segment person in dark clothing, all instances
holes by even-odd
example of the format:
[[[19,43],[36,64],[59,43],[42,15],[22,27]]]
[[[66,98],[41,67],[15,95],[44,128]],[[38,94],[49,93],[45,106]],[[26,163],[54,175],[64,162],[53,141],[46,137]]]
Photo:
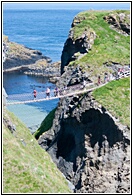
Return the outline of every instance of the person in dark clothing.
[[[59,90],[57,86],[54,90],[54,93],[55,97],[59,96]]]
[[[101,83],[101,78],[102,77],[98,76],[98,85],[102,84]]]

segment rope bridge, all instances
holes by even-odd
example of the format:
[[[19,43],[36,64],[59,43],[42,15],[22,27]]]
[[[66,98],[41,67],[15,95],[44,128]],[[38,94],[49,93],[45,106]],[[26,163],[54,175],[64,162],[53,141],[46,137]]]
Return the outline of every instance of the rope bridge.
[[[46,91],[42,92],[37,92],[37,96],[38,97],[34,98],[33,93],[16,94],[12,95],[8,95],[7,100],[7,105],[23,104],[37,102],[45,101],[67,97],[84,93],[92,91],[103,86],[107,84],[107,82],[103,84],[90,88],[90,86],[95,86],[93,85],[95,84],[91,83],[86,84],[86,86],[84,89],[83,86],[81,84],[75,85],[65,88],[67,89],[60,90],[59,88],[59,91],[57,95],[55,95],[55,91],[53,90],[50,91],[50,95],[48,98],[46,95]],[[130,70],[126,71],[120,75],[119,74],[119,79],[124,77],[128,77],[130,74]],[[113,80],[115,80],[114,78]]]
[[[95,90],[96,89],[101,87],[105,85],[106,83],[92,88],[89,88],[87,87],[91,85],[87,85],[84,89],[81,85],[79,86],[80,85],[75,85],[71,88],[68,88],[64,90],[58,92],[60,93],[56,96],[55,97],[54,91],[53,89],[50,93],[50,96],[48,97],[46,97],[46,93],[45,91],[43,92],[37,92],[37,96],[38,97],[34,98],[33,93],[16,94],[12,95],[8,95],[7,101],[7,105],[23,104],[36,102],[47,101],[61,98],[66,97],[67,97],[80,94]]]

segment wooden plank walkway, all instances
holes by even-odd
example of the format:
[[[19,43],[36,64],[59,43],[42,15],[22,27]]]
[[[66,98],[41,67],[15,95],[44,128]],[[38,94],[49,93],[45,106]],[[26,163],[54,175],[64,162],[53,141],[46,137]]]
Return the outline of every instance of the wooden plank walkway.
[[[66,93],[66,92],[63,94],[58,96],[54,96],[54,95],[48,98],[41,98],[41,96],[43,97],[44,93],[45,92],[41,92],[37,94],[39,95],[38,97],[40,96],[40,98],[33,98],[32,99],[33,95],[31,96],[32,95],[28,93],[15,95],[9,95],[7,101],[7,105],[10,105],[25,104],[37,102],[48,101],[61,98],[66,97],[67,97],[80,94],[89,92],[106,85],[108,82],[101,85],[97,86],[96,86],[92,88],[88,88],[88,85],[85,86],[87,87],[81,90],[77,90],[77,89],[79,86],[77,87],[76,85],[72,86],[72,89],[65,90],[67,91],[71,91],[69,90],[73,91],[71,92]],[[129,77],[131,72],[127,71],[126,72],[120,75],[119,78],[120,79],[124,77]],[[22,101],[18,100],[17,102],[17,99],[24,98],[22,99],[26,98],[30,97],[30,99],[28,100],[20,100]],[[11,100],[14,99],[15,101]],[[55,91],[50,91],[53,92]],[[73,88],[74,86],[74,90]]]

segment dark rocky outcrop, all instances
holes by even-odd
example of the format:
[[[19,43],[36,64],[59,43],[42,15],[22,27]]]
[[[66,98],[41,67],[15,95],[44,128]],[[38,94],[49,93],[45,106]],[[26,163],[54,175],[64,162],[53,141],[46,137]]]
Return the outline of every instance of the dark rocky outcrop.
[[[69,62],[74,60],[80,56],[82,54],[84,54],[88,52],[91,48],[93,44],[96,37],[96,35],[94,31],[88,28],[86,28],[82,35],[75,40],[74,38],[74,34],[73,29],[70,30],[68,38],[65,43],[64,46],[61,57],[61,75],[64,71],[64,68]],[[76,25],[75,24],[75,23],[73,20],[72,26]]]
[[[58,87],[59,86],[61,88],[68,86],[67,87],[76,85],[80,84],[80,86],[83,82],[83,80],[87,80],[85,81],[91,84],[92,83],[92,79],[91,81],[89,74],[85,72],[82,68],[77,66],[77,67],[74,68],[73,66],[71,67],[65,67],[65,72],[61,75],[60,80],[56,83]]]
[[[87,94],[83,96],[75,96],[70,98],[66,98],[61,100],[55,114],[55,118],[51,129],[39,138],[38,142],[51,156],[54,161],[65,176],[69,180],[74,184],[75,188],[75,192],[84,193],[115,193],[130,192],[130,176],[129,172],[130,152],[130,146],[129,148],[130,140],[129,131],[127,127],[120,124],[118,120],[111,116],[111,115],[106,109],[99,105],[97,103],[90,94]]]

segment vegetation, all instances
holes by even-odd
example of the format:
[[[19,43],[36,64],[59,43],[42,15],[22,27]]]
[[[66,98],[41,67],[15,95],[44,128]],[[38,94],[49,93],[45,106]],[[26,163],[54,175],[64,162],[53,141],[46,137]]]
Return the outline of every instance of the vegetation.
[[[93,93],[94,98],[103,106],[112,113],[112,115],[119,119],[122,124],[127,125],[130,127],[130,78],[128,77],[129,78],[124,78],[119,80],[113,81],[112,81],[106,85],[100,88],[95,90]]]
[[[71,193],[68,187],[66,181],[49,156],[38,144],[36,140],[42,134],[51,128],[55,114],[56,108],[49,113],[33,136],[27,128],[11,113],[5,110],[4,111],[4,118],[9,117],[12,122],[16,126],[16,130],[13,135],[8,128],[3,124],[3,194],[10,193]],[[130,36],[125,36],[110,28],[108,23],[102,17],[109,15],[110,11],[91,11],[87,12],[79,13],[78,17],[85,18],[84,20],[73,28],[74,34],[74,40],[81,36],[85,29],[90,29],[96,33],[96,38],[91,50],[86,55],[70,63],[70,66],[75,66],[79,65],[90,74],[90,78],[97,77],[100,73],[101,77],[108,68],[104,64],[106,63],[111,64],[113,61],[122,65],[130,64]],[[111,114],[120,119],[120,123],[130,126],[130,78],[124,78],[116,81],[112,81],[106,85],[94,91],[93,94],[94,98],[108,110],[109,110]],[[10,54],[13,54],[11,50],[16,50],[16,54],[22,50],[21,46],[11,43],[10,48]],[[111,11],[112,14],[119,13],[120,11]],[[8,38],[5,35],[4,39],[8,42]],[[122,12],[129,14],[127,10]],[[125,19],[127,23],[129,18]],[[79,52],[76,56],[80,56]],[[42,65],[41,60],[39,65]]]
[[[13,135],[8,128],[3,124],[3,193],[59,193],[70,193],[67,183],[65,179],[52,161],[50,157],[38,144],[36,140],[27,128],[11,113],[7,111],[4,111],[4,118],[9,118],[16,127],[16,130]]]
[[[35,138],[38,139],[40,135],[41,135],[52,127],[53,121],[55,114],[56,108],[52,110],[46,117],[41,124],[41,125],[38,130],[34,133]]]
[[[103,81],[105,71],[106,72],[113,72],[105,65],[112,65],[112,62],[122,65],[130,65],[130,36],[126,36],[122,34],[114,29],[110,28],[110,26],[103,17],[111,15],[115,16],[119,22],[118,14],[123,13],[126,15],[124,23],[130,24],[130,18],[127,16],[130,15],[130,11],[124,10],[116,10],[114,11],[88,11],[82,12],[78,14],[77,18],[81,19],[81,22],[73,27],[74,35],[74,39],[81,37],[85,30],[95,31],[96,35],[96,38],[92,47],[87,54],[82,57],[70,62],[68,66],[79,66],[86,72],[88,72],[90,77],[95,84],[96,84],[98,75],[100,75]],[[113,81],[109,83],[105,86],[94,91],[93,95],[98,102],[102,104],[105,108],[109,110],[111,114],[115,116],[120,119],[121,123],[130,126],[130,78],[125,78],[117,81]]]
[[[82,35],[86,29],[96,33],[96,38],[92,47],[87,54],[83,56],[83,57],[69,63],[69,66],[75,66],[73,67],[79,66],[84,70],[82,71],[88,72],[90,77],[95,84],[96,84],[98,75],[100,75],[102,80],[104,77],[104,72],[112,72],[112,70],[108,68],[105,64],[111,65],[113,62],[121,64],[121,65],[130,64],[130,36],[125,36],[110,28],[110,25],[103,19],[105,16],[116,15],[117,18],[119,13],[125,13],[125,15],[130,15],[129,11],[122,10],[117,10],[113,11],[88,11],[82,12],[77,15],[81,22],[73,27],[74,35],[74,40],[75,40],[82,36]],[[125,78],[125,79],[114,81],[101,88],[96,90],[93,94],[96,100],[109,110],[113,115],[120,119],[123,124],[130,126],[130,78]],[[42,123],[40,127],[35,134],[37,140],[41,134],[51,128],[55,110],[54,112],[53,110]],[[125,16],[125,22],[130,23],[129,18]],[[77,52],[75,56],[79,57],[81,53]]]
[[[88,29],[95,32],[96,34],[96,38],[93,45],[91,49],[88,53],[78,60],[74,61],[76,62],[71,62],[70,65],[80,65],[85,71],[89,72],[92,77],[103,73],[103,71],[106,71],[105,68],[104,64],[106,63],[110,64],[114,62],[121,64],[121,65],[130,64],[130,36],[125,36],[110,28],[110,26],[103,18],[111,14],[116,15],[120,13],[131,14],[129,13],[131,12],[122,10],[123,11],[117,10],[119,11],[89,11],[83,12],[78,15],[79,18],[83,18],[83,15],[85,19],[80,22],[80,23],[73,27],[74,35],[74,39],[76,39],[82,35],[84,33],[85,29]],[[125,20],[130,24],[128,17],[126,17]]]

